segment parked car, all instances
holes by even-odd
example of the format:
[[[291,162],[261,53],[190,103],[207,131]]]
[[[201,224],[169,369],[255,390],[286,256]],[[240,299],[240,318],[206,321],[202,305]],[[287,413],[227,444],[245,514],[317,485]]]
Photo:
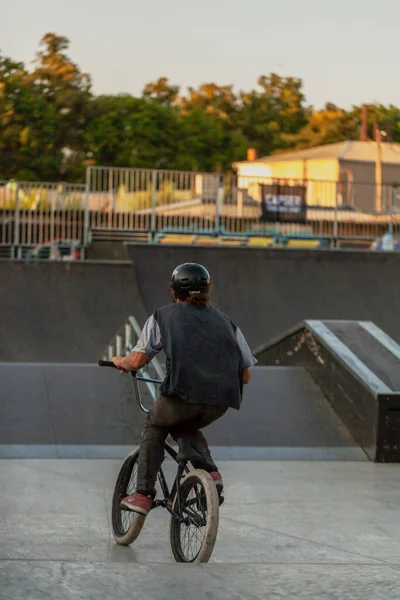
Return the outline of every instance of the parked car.
[[[55,260],[70,261],[81,260],[82,256],[81,251],[81,242],[78,240],[56,240],[46,244],[42,244],[37,246],[32,250],[28,252],[27,257],[28,260]]]

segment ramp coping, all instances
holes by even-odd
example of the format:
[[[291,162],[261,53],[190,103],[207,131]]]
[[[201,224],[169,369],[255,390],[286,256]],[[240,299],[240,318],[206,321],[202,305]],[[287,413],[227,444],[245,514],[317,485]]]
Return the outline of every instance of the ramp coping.
[[[359,323],[364,330],[365,330],[379,342],[389,350],[396,358],[400,360],[400,345],[396,343],[393,339],[377,326],[377,325],[370,321],[360,321]]]
[[[339,338],[325,325],[320,321],[316,320],[308,320],[304,322],[312,332],[324,342],[333,348],[337,355],[339,360],[345,367],[349,367],[364,386],[368,386],[374,390],[378,394],[391,394],[394,392],[366,366]]]

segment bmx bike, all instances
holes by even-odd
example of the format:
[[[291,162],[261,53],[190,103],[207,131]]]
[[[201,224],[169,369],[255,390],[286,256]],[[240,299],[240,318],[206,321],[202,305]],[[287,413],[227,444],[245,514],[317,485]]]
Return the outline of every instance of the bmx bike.
[[[170,490],[162,466],[158,473],[158,480],[161,490],[162,498],[154,500],[151,510],[160,507],[165,508],[170,514],[169,533],[171,553],[176,562],[208,562],[213,551],[217,536],[219,520],[219,507],[223,500],[218,494],[215,483],[209,473],[201,469],[191,469],[189,451],[181,444],[178,452],[165,442],[165,452],[177,465],[177,472]],[[116,483],[113,496],[111,520],[114,538],[118,544],[128,546],[136,540],[142,530],[146,517],[121,506],[122,499],[134,493],[136,489],[139,450],[129,452],[123,462]],[[161,384],[159,380],[138,376],[136,372],[132,371],[134,393],[140,410],[147,414],[151,411],[143,406],[138,381],[150,382],[154,384]],[[111,361],[99,361],[99,367],[116,367]]]

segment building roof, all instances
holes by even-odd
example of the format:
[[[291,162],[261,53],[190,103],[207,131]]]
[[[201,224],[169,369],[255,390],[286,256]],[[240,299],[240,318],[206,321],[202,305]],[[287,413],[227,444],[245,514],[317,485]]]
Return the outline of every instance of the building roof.
[[[282,153],[267,156],[251,162],[252,164],[261,163],[271,163],[308,160],[319,160],[334,159],[348,161],[370,162],[372,163],[376,162],[377,152],[377,146],[376,142],[370,141],[365,142],[361,141],[349,141],[342,142]],[[382,143],[382,162],[388,164],[400,164],[400,143]],[[233,165],[247,164],[251,161],[242,161]]]

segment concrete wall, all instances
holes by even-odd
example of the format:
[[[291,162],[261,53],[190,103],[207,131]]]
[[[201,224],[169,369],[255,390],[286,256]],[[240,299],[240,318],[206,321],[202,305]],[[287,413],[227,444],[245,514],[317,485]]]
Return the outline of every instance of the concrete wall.
[[[0,365],[0,457],[121,457],[140,442],[145,415],[138,410],[132,391],[131,376],[122,376],[114,371],[88,365],[68,365],[4,364]],[[354,457],[355,444],[311,378],[303,369],[291,368],[260,367],[255,370],[252,384],[246,387],[241,412],[230,410],[224,417],[205,430],[209,443],[214,446],[237,448],[236,458],[247,458],[240,448],[275,448],[281,458],[331,457]],[[150,407],[152,402],[147,393],[143,397],[146,406]],[[312,453],[318,448],[322,449],[316,455]],[[257,459],[257,452],[249,455]]]
[[[33,263],[0,261],[0,360],[10,362],[97,362],[108,342],[129,315],[134,314],[141,325],[147,315],[140,300],[135,278],[135,272],[130,262],[118,263],[59,263],[46,261]]]
[[[115,371],[90,365],[62,364],[0,364],[1,387],[0,392],[0,445],[58,446],[71,445],[107,445],[130,444],[140,439],[140,433],[143,426],[145,415],[139,412],[133,400],[131,377],[124,377]],[[152,400],[146,395],[147,404],[151,406]]]
[[[213,301],[242,327],[253,348],[266,342],[304,319],[340,319],[371,320],[400,343],[400,326],[398,300],[400,296],[400,255],[363,252],[336,252],[265,249],[181,247],[136,245],[127,248],[134,263],[31,263],[0,261],[0,360],[10,362],[96,362],[107,343],[130,314],[135,315],[140,324],[159,306],[170,301],[169,280],[175,266],[186,261],[201,262],[210,269],[213,280]]]
[[[152,312],[159,306],[170,301],[169,288],[169,278],[176,265],[190,261],[202,263],[210,270],[213,284],[212,291],[212,301],[222,310],[231,316],[243,330],[253,348],[264,343],[305,319],[340,319],[371,320],[400,343],[400,325],[398,299],[400,295],[400,256],[396,254],[386,254],[367,252],[340,252],[274,249],[214,248],[159,246],[137,246],[129,246],[129,253],[135,264],[136,275],[143,302],[148,312]]]

